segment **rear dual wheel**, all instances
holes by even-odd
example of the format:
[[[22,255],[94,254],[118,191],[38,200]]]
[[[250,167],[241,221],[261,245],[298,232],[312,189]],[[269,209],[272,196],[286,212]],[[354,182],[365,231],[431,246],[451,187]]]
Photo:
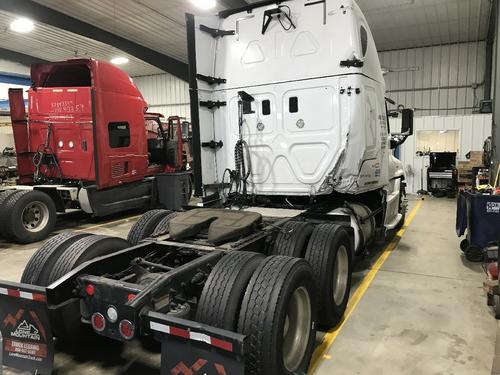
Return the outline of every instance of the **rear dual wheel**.
[[[272,255],[279,255],[303,258],[309,238],[310,238],[314,228],[312,224],[306,222],[296,221],[289,221],[282,226],[276,238],[272,251]]]
[[[219,328],[235,331],[237,325],[242,299],[251,277],[256,269],[265,258],[263,254],[241,251],[236,251],[223,257],[214,267],[205,283],[198,305],[196,320],[203,323]]]
[[[313,270],[316,284],[320,294],[320,310],[319,321],[321,325],[328,328],[336,326],[342,318],[346,309],[350,293],[352,270],[352,257],[353,251],[351,242],[346,230],[337,225],[329,224],[321,224],[316,226],[307,247],[305,258],[309,263]]]
[[[151,210],[143,214],[138,220],[131,228],[128,235],[127,240],[132,246],[139,244],[143,240],[151,236],[161,221],[173,212],[168,210],[162,209],[154,209],[156,210]]]
[[[314,227],[311,223],[296,221],[289,221],[280,229],[271,253],[278,255],[285,255],[300,258],[305,258],[313,268],[317,287],[320,295],[320,311],[319,320],[320,324],[328,328],[337,325],[342,318],[346,308],[350,293],[353,251],[351,242],[346,230],[335,224],[320,224]]]
[[[248,349],[245,364],[246,374],[254,375],[283,374],[288,375],[306,373],[312,355],[316,333],[317,301],[317,292],[312,269],[308,263],[302,259],[279,256],[273,256],[267,258],[255,271],[249,283],[242,304],[238,324],[238,332],[247,336]]]
[[[128,242],[121,238],[93,235],[86,233],[68,232],[59,234],[46,242],[37,250],[29,261],[22,275],[21,282],[28,283],[34,285],[46,286],[56,281],[85,262],[129,247]],[[93,335],[89,329],[81,324],[80,309],[79,304],[70,303],[61,307],[60,316],[55,317],[54,334],[65,343],[78,345],[79,342],[89,340]]]
[[[5,238],[14,242],[21,243],[30,243],[39,241],[44,239],[51,233],[54,228],[57,214],[55,205],[51,198],[44,192],[33,190],[13,190],[15,191],[6,193],[0,197],[0,211],[2,214],[0,217],[0,234]]]
[[[25,268],[21,278],[21,283],[43,286],[48,286],[50,273],[54,265],[64,251],[75,242],[80,239],[92,235],[87,233],[70,232],[66,232],[56,235],[47,241],[32,255]]]
[[[260,254],[245,252],[235,252],[227,255],[214,267],[206,283],[200,299],[197,315],[197,320],[203,323],[239,332],[247,336],[247,351],[245,367],[245,374],[254,375],[287,375],[305,373],[312,355],[316,330],[317,303],[315,282],[310,265],[303,260],[284,256],[273,256],[265,258]]]

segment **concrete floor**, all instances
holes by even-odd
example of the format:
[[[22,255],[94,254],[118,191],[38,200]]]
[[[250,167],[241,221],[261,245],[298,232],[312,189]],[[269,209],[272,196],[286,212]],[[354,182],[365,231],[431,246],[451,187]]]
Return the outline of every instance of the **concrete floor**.
[[[328,355],[324,357],[315,374],[378,374],[473,375],[490,374],[495,346],[496,322],[491,311],[487,306],[482,287],[484,275],[480,267],[465,260],[459,249],[459,240],[454,232],[455,214],[455,201],[446,198],[436,199],[429,198],[423,203],[399,244],[384,264],[329,351]]]
[[[463,258],[458,247],[459,241],[454,232],[455,200],[429,198],[423,203],[399,244],[382,267],[328,351],[321,359],[314,374],[433,374],[437,375],[460,374],[489,374],[494,353],[496,329],[496,321],[486,304],[481,286],[484,276],[479,266],[471,264]],[[60,351],[55,357],[56,374],[159,374],[160,357],[155,344],[138,341],[122,346],[99,340],[73,354]],[[125,237],[137,214],[133,213],[123,219],[116,217],[106,221],[89,223],[83,214],[75,213],[60,220],[58,232],[72,228],[83,231]],[[0,243],[0,279],[18,281],[26,263],[39,244],[22,246]],[[354,291],[384,248],[381,244],[373,249],[370,258],[357,264],[354,276]],[[324,335],[318,334],[318,345]],[[8,369],[7,374],[16,373]]]

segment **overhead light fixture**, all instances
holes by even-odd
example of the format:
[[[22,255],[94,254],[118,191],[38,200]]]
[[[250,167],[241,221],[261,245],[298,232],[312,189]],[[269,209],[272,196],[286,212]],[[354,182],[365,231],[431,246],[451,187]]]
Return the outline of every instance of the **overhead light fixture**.
[[[129,62],[129,59],[126,57],[116,57],[110,60],[112,64],[119,65],[125,64]]]
[[[11,22],[10,26],[10,30],[20,33],[26,33],[31,32],[34,28],[34,22],[31,20],[27,18],[19,18]]]
[[[192,3],[199,8],[203,10],[209,10],[215,8],[216,4],[217,6],[216,0],[191,0]]]

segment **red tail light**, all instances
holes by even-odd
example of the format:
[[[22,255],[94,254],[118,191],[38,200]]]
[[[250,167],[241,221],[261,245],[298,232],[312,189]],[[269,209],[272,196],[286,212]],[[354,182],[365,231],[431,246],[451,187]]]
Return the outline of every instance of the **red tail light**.
[[[88,284],[85,289],[87,295],[89,296],[93,296],[95,292],[95,289],[93,285],[92,284]]]
[[[92,316],[91,323],[92,321],[92,327],[98,332],[102,332],[105,328],[105,319],[103,315],[99,313],[94,313]]]
[[[130,293],[132,294],[128,294],[127,298],[129,302],[133,300],[136,296],[137,295]]]
[[[129,340],[133,338],[134,334],[134,326],[130,321],[126,320],[122,320],[119,325],[119,330],[121,335],[124,339]]]

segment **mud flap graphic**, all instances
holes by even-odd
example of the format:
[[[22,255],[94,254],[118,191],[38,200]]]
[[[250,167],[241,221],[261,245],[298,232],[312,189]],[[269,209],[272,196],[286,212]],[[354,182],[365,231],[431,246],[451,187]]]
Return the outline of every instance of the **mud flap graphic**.
[[[2,340],[2,351],[3,365],[21,370],[39,374],[51,374],[53,366],[53,339],[50,327],[46,302],[45,288],[24,284],[0,282],[0,329]]]
[[[245,336],[239,334],[190,321],[150,312],[146,318],[146,326],[154,335],[157,340],[161,342],[161,375],[244,375],[244,344]]]

